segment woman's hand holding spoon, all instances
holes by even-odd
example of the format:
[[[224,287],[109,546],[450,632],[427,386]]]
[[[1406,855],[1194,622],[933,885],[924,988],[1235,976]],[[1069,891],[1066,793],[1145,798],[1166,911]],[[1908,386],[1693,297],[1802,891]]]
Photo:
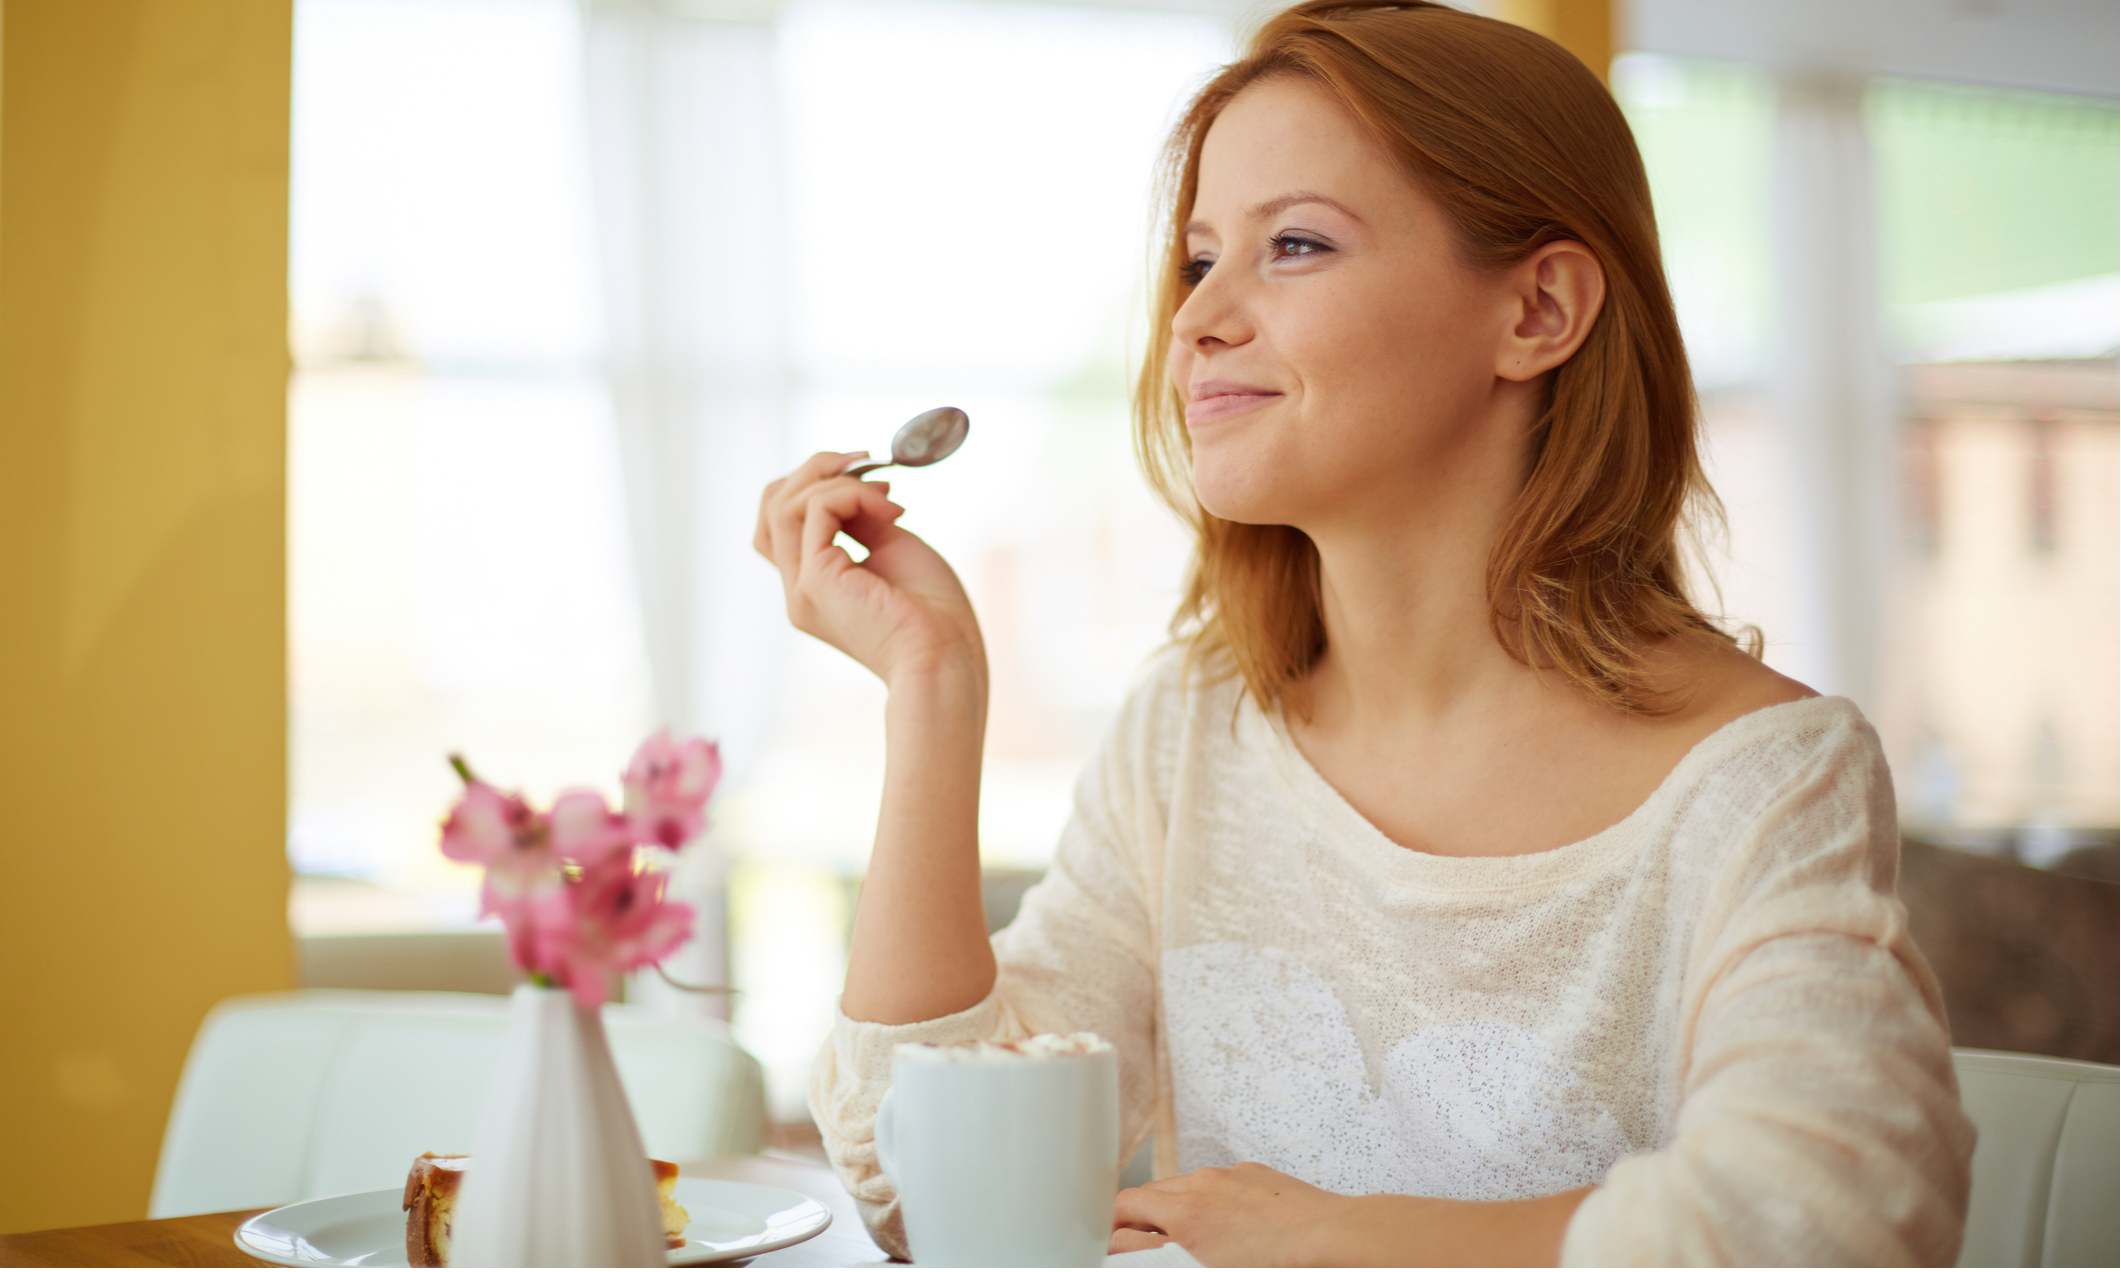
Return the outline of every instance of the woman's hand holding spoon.
[[[962,445],[970,424],[963,411],[941,407],[913,418],[895,434],[890,461],[860,465],[861,455],[823,452],[765,489],[753,546],[781,571],[790,621],[798,628],[849,654],[892,686],[909,677],[970,676],[983,705],[986,673],[983,643],[965,590],[946,561],[919,537],[895,524],[905,509],[890,500],[885,484],[860,481],[861,475],[892,464],[915,468],[940,461]],[[869,555],[859,563],[834,541],[841,532],[865,546]]]

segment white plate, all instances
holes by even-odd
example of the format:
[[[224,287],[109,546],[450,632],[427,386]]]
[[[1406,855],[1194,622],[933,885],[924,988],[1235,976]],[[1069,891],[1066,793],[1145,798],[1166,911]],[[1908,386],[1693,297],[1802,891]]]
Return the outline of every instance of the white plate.
[[[275,1264],[292,1267],[407,1267],[402,1187],[311,1200],[285,1206],[250,1219],[236,1230],[234,1243],[246,1253]],[[667,1252],[672,1265],[693,1265],[746,1258],[799,1243],[825,1231],[832,1219],[826,1205],[800,1193],[761,1185],[681,1176],[674,1187],[677,1200],[690,1214],[685,1245]]]

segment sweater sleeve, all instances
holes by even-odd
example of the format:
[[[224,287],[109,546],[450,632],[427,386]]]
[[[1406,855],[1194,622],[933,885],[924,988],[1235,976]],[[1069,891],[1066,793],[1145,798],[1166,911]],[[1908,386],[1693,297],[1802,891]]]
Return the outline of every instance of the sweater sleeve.
[[[811,1073],[810,1105],[826,1149],[879,1245],[896,1256],[908,1258],[895,1190],[880,1170],[873,1141],[876,1110],[890,1084],[892,1052],[901,1043],[1001,1042],[1043,1033],[1091,1031],[1114,1043],[1120,1060],[1123,1164],[1147,1136],[1155,1091],[1154,1028],[1155,947],[1145,861],[1160,840],[1152,736],[1161,685],[1151,682],[1138,691],[1076,786],[1073,812],[1046,876],[1026,894],[1016,920],[994,938],[998,981],[983,1002],[949,1017],[897,1026],[856,1021],[836,1011],[834,1028]]]
[[[1682,999],[1679,1112],[1666,1146],[1619,1161],[1571,1219],[1561,1255],[1566,1265],[1949,1265],[1956,1258],[1966,1211],[1973,1132],[1959,1105],[1939,989],[1910,937],[1894,890],[1899,846],[1890,789],[1874,734],[1856,719],[1756,806],[1759,812],[1709,886]]]

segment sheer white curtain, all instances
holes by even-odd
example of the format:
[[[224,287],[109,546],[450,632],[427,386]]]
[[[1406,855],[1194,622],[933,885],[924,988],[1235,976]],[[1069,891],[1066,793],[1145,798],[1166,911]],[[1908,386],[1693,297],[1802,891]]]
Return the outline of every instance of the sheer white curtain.
[[[475,925],[478,875],[436,851],[435,822],[459,788],[443,757],[459,750],[491,778],[545,800],[562,787],[593,782],[608,790],[653,716],[627,549],[623,492],[603,375],[592,363],[601,338],[581,92],[580,17],[573,0],[304,0],[296,7],[290,277],[296,373],[290,386],[289,556],[291,667],[292,923],[303,936]]]
[[[774,63],[776,5],[688,0],[584,0],[586,96],[606,330],[605,357],[622,459],[631,541],[657,715],[668,727],[719,738],[732,785],[756,756],[770,721],[786,632],[775,579],[749,552],[757,490],[785,461],[788,393],[786,251]],[[704,914],[700,935],[671,969],[687,979],[720,983],[727,979],[722,860],[711,838],[692,854],[679,884]],[[650,981],[641,994],[677,1003]]]

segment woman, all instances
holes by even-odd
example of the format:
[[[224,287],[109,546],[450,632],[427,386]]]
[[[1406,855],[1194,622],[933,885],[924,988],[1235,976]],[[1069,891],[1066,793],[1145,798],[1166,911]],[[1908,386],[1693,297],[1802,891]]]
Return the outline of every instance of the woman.
[[[781,569],[793,622],[863,662],[888,684],[886,789],[837,1024],[814,1079],[813,1107],[836,1163],[887,1247],[900,1239],[870,1138],[894,1045],[1095,1029],[1120,1047],[1127,1152],[1153,1134],[1157,1182],[1120,1194],[1115,1251],[1175,1240],[1206,1263],[1951,1263],[1960,1240],[1972,1133],[1958,1109],[1939,997],[1893,895],[1898,839],[1877,738],[1846,700],[1822,698],[1744,653],[1687,599],[1677,543],[1683,512],[1713,502],[1697,465],[1692,397],[1640,162],[1618,109],[1585,67],[1534,34],[1429,3],[1319,0],[1276,17],[1201,94],[1172,140],[1169,259],[1136,407],[1145,466],[1198,534],[1179,647],[1151,668],[1083,782],[1052,872],[990,946],[979,899],[975,817],[987,679],[978,625],[949,566],[908,531],[882,485],[838,476],[852,456],[820,454],[765,492],[757,545]],[[833,544],[841,532],[869,547],[860,565]]]

